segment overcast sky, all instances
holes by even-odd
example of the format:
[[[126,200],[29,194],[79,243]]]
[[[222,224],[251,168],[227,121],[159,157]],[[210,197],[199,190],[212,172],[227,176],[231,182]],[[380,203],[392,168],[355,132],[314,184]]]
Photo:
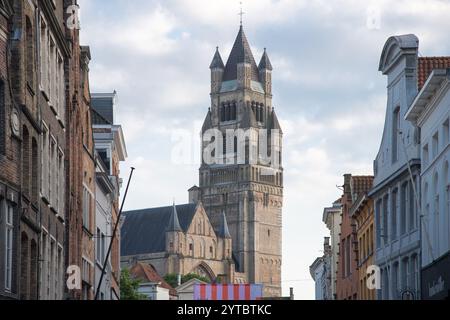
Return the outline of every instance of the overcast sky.
[[[421,40],[420,51],[422,56],[450,55],[448,32],[450,28],[450,0],[363,1],[357,0],[245,0],[244,29],[258,63],[265,46],[273,63],[274,104],[284,130],[285,204],[283,214],[283,279],[284,295],[294,286],[297,299],[314,299],[314,284],[309,273],[309,267],[317,257],[322,255],[323,239],[328,233],[322,221],[322,210],[339,197],[341,192],[336,186],[343,185],[343,174],[372,174],[372,167],[381,139],[386,109],[386,80],[378,71],[379,58],[385,42],[390,35],[413,33]],[[220,47],[222,58],[226,61],[239,28],[239,0],[132,0],[79,0],[81,11],[82,44],[91,46],[92,57],[90,83],[92,92],[118,92],[117,122],[123,125],[129,157],[122,167],[122,175],[126,182],[131,165],[137,168],[125,209],[134,209],[170,205],[174,197],[178,203],[187,203],[187,189],[198,183],[199,131],[210,104],[210,73],[209,68],[216,46]],[[179,134],[184,131],[192,135],[181,144],[193,146],[190,158],[185,164],[174,160],[174,146],[180,145]]]

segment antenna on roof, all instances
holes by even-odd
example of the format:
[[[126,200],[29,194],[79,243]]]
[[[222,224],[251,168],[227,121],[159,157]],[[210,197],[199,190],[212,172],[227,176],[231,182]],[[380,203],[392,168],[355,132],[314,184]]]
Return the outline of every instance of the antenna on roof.
[[[245,12],[243,12],[243,4],[241,0],[240,3],[240,11],[238,15],[240,16],[240,26],[244,25],[243,24],[243,17],[245,14]]]

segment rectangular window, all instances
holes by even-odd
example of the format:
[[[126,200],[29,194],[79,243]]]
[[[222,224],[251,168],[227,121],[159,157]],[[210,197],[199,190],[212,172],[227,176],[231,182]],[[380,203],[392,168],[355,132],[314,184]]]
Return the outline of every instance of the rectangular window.
[[[6,148],[6,115],[5,96],[5,86],[3,81],[0,81],[0,154],[5,154]]]
[[[42,160],[41,165],[41,196],[49,200],[49,163],[49,142],[50,144],[49,135],[49,131],[47,126],[44,122],[42,125],[43,131],[41,137],[41,156]]]
[[[96,258],[98,262],[101,262],[101,232],[99,228],[97,228],[96,237]]]
[[[397,212],[398,212],[397,208],[398,204],[397,202],[398,196],[397,198],[398,191],[399,190],[395,189],[392,194],[391,201],[391,234],[392,240],[396,240],[397,238],[398,233],[397,228]]]
[[[404,183],[401,188],[400,201],[400,211],[401,209],[400,218],[400,228],[401,236],[405,234],[407,230],[407,207],[408,203],[407,199],[408,187],[408,183]]]
[[[85,186],[83,189],[83,225],[86,229],[90,230],[90,226],[91,204],[91,194],[87,188]]]
[[[105,234],[102,233],[101,236],[101,260],[102,264],[104,263],[106,254],[105,247],[106,242],[105,239],[106,239]]]
[[[381,214],[382,204],[382,200],[378,200],[376,204],[375,210],[376,230],[376,244],[377,248],[381,248],[382,242],[382,236],[381,238],[382,232],[382,222],[381,218],[382,218]]]
[[[416,195],[415,193],[416,177],[414,177],[412,182],[409,183],[410,188],[409,193],[409,229],[413,231],[416,227]]]
[[[394,163],[398,161],[398,149],[400,129],[400,107],[397,107],[394,112],[393,116],[393,120],[392,125],[393,123],[392,132],[392,163]]]
[[[346,239],[342,239],[341,245],[341,249],[340,252],[342,265],[341,267],[342,279],[345,279],[346,275]]]
[[[427,143],[423,148],[422,155],[422,159],[424,167],[428,166],[430,160],[429,157],[429,148]]]
[[[56,139],[52,136],[50,139],[50,149],[49,170],[49,200],[51,204],[54,208],[56,208],[55,203],[56,205],[56,193],[55,195],[56,189],[55,191],[56,186],[55,184],[56,174],[54,166],[56,157],[56,148],[57,142],[56,144]]]
[[[450,143],[449,139],[450,133],[450,120],[448,119],[444,122],[443,127],[443,149]]]
[[[12,277],[13,243],[14,221],[14,211],[13,207],[8,204],[6,200],[0,205],[4,207],[2,208],[0,207],[5,213],[5,228],[6,226],[5,235],[5,289],[10,292],[12,289]]]
[[[40,71],[41,89],[47,92],[48,92],[48,46],[49,48],[48,39],[48,32],[46,23],[43,17],[41,15],[40,20],[41,25],[40,44],[40,67],[41,65]]]
[[[439,152],[439,133],[437,133],[433,136],[432,151],[432,159],[435,160]]]
[[[389,243],[389,238],[388,219],[389,215],[388,214],[388,208],[389,196],[385,196],[384,200],[383,201],[383,228],[382,232],[383,242],[385,246]]]
[[[58,213],[64,220],[65,214],[64,210],[65,208],[65,182],[64,161],[64,155],[61,149],[59,149],[58,152],[57,170],[58,174],[58,178],[57,182],[58,188]]]

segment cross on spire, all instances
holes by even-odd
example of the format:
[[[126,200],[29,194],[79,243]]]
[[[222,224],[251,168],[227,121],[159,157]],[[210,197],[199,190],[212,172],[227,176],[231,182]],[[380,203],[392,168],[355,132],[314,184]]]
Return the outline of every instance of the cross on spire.
[[[240,16],[240,24],[242,27],[243,23],[243,17],[245,14],[245,12],[243,12],[243,6],[242,8],[243,4],[241,0],[240,3],[240,11],[238,15]]]

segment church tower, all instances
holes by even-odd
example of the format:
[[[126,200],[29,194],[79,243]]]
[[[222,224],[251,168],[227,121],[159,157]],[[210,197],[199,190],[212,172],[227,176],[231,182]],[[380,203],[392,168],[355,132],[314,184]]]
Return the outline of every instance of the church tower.
[[[211,66],[211,105],[202,129],[202,141],[203,159],[200,171],[200,192],[201,200],[214,227],[219,231],[225,213],[232,241],[232,255],[236,265],[235,283],[264,284],[265,297],[279,297],[281,292],[282,230],[283,181],[282,156],[282,131],[272,103],[272,67],[268,54],[265,49],[260,63],[256,64],[248,41],[241,25],[232,50],[225,66],[217,47]],[[209,149],[212,143],[217,147],[213,150]],[[216,161],[208,162],[207,157],[211,157]]]

